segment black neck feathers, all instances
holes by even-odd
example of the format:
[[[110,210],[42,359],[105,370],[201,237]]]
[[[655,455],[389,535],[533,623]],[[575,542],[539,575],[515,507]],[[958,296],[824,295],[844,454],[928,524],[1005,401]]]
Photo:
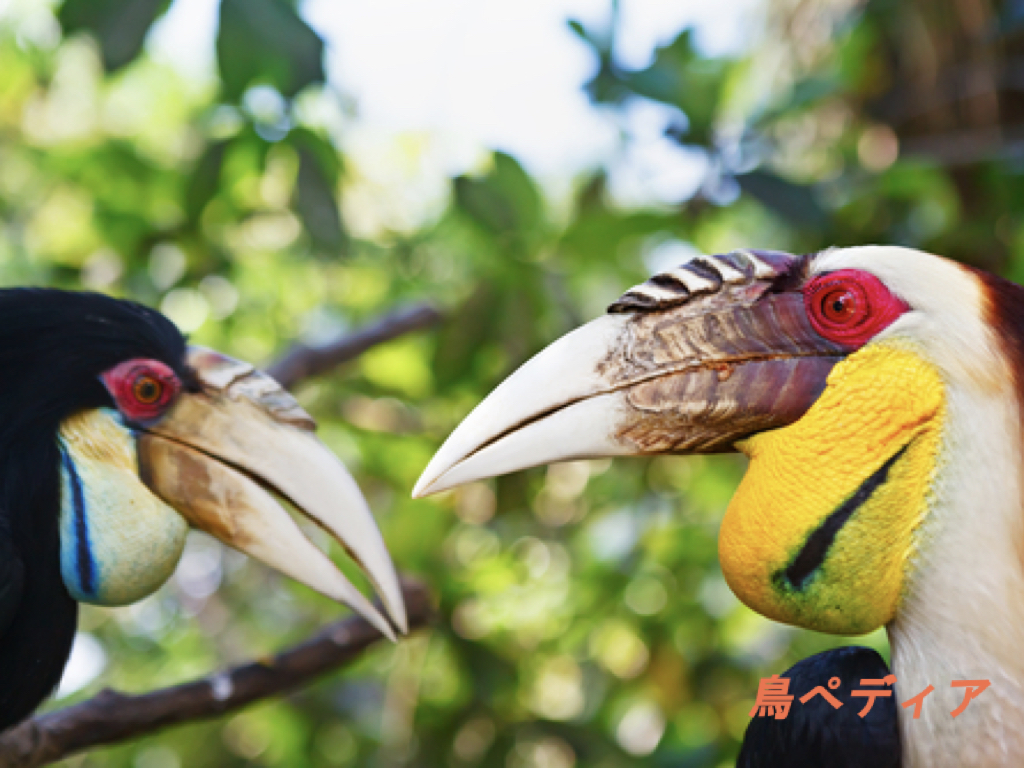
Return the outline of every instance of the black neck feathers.
[[[827,766],[831,768],[900,768],[902,760],[895,689],[890,697],[877,698],[864,718],[858,716],[867,699],[853,697],[851,691],[862,688],[861,679],[881,680],[889,674],[888,666],[875,650],[852,646],[826,651],[802,660],[780,676],[789,680],[788,694],[794,697],[787,718],[779,720],[772,717],[754,717],[748,726],[740,755],[736,764],[737,768],[792,768],[796,766]],[[837,710],[819,695],[801,704],[799,699],[820,685],[827,690],[843,705]],[[841,683],[829,691],[828,681],[837,676]]]

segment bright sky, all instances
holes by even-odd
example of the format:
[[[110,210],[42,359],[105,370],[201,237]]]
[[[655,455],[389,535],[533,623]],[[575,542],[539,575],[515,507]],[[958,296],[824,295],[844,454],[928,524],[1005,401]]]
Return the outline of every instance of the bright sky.
[[[305,0],[302,13],[328,42],[330,81],[357,104],[358,128],[380,136],[423,131],[443,139],[445,171],[460,173],[479,148],[503,149],[515,155],[534,173],[548,180],[565,179],[602,162],[612,163],[614,191],[627,202],[670,201],[688,196],[701,177],[702,161],[686,154],[660,135],[672,117],[671,110],[649,103],[636,104],[620,122],[590,104],[580,87],[593,75],[597,60],[567,26],[566,19],[579,18],[590,29],[603,30],[610,16],[611,0]],[[638,69],[649,65],[655,47],[671,41],[684,26],[695,26],[698,45],[708,54],[728,54],[742,49],[756,29],[761,0],[622,0],[618,55],[625,66]],[[177,0],[150,40],[150,51],[199,77],[212,67],[217,0]],[[620,139],[623,132],[630,138],[624,147]]]

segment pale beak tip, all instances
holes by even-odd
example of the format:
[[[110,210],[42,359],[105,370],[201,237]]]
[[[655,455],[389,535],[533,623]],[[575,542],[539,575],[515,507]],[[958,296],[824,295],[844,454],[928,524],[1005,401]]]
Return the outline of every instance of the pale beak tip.
[[[462,484],[459,482],[453,483],[445,480],[467,457],[467,452],[458,448],[460,441],[456,436],[458,429],[445,442],[432,458],[423,471],[412,492],[412,498],[419,499]]]
[[[364,605],[349,604],[349,606],[354,612],[388,639],[392,642],[397,642],[397,638],[391,625],[371,604],[367,603]]]
[[[412,499],[420,499],[446,489],[446,487],[436,487],[446,472],[439,473],[435,471],[431,471],[432,467],[428,466],[414,487],[412,494]]]
[[[404,603],[400,603],[398,609],[389,609],[388,613],[392,622],[402,635],[408,635],[409,632],[407,615]]]

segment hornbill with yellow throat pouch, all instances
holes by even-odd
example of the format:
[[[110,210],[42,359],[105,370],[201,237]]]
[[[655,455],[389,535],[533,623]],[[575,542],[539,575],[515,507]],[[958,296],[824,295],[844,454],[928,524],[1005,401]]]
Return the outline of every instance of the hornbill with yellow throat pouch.
[[[189,526],[198,528],[357,611],[392,639],[392,626],[305,535],[274,497],[279,495],[338,540],[368,575],[395,627],[406,631],[406,616],[397,578],[376,524],[356,484],[340,462],[313,436],[314,421],[281,386],[249,365],[208,350],[190,347],[171,321],[146,307],[100,295],[41,289],[0,289],[0,731],[27,716],[58,683],[74,637],[78,602],[123,606],[150,594],[170,576],[181,555]]]
[[[628,291],[603,316],[558,340],[518,370],[470,414],[434,457],[414,491],[419,496],[523,468],[562,460],[608,456],[740,451],[749,457],[749,467],[720,524],[719,553],[724,576],[741,601],[771,619],[825,632],[853,635],[887,627],[896,682],[895,700],[878,699],[872,720],[836,716],[864,702],[854,698],[836,713],[822,701],[794,704],[788,721],[752,721],[740,765],[798,765],[1010,766],[1024,764],[1024,469],[1022,409],[1024,394],[1024,289],[998,278],[910,248],[870,246],[829,250],[802,258],[768,250],[699,257]],[[841,649],[793,667],[808,689],[838,675],[845,686],[886,674],[882,660]],[[989,679],[992,685],[954,719],[965,692],[951,681]],[[934,688],[916,721],[901,704],[930,685]]]

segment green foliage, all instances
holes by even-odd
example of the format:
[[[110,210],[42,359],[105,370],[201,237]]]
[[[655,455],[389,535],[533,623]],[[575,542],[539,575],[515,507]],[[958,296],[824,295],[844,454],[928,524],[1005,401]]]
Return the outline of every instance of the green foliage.
[[[819,231],[827,225],[828,216],[811,187],[794,183],[770,171],[758,169],[735,177],[741,189],[760,203],[772,210],[794,227],[803,228]]]
[[[757,617],[732,597],[717,566],[717,525],[744,467],[736,456],[578,462],[526,472],[415,502],[408,493],[433,452],[464,415],[509,372],[556,337],[603,311],[624,289],[645,278],[666,249],[685,245],[711,253],[748,245],[807,252],[834,244],[891,242],[921,247],[1024,278],[1024,189],[1018,160],[984,159],[968,165],[899,155],[893,130],[876,122],[868,106],[896,76],[883,47],[895,23],[882,3],[838,24],[814,49],[776,36],[740,60],[708,59],[688,31],[657,52],[649,68],[632,73],[616,62],[614,35],[570,26],[594,51],[597,68],[587,92],[611,110],[648,98],[680,110],[671,137],[709,161],[706,183],[693,199],[649,210],[625,210],[610,200],[604,170],[580,180],[570,198],[555,206],[513,156],[496,153],[487,166],[451,182],[451,196],[413,227],[378,200],[338,126],[313,116],[340,107],[324,84],[323,43],[286,0],[222,0],[215,89],[198,89],[140,53],[145,32],[167,3],[144,0],[66,0],[57,13],[66,35],[55,48],[30,42],[14,17],[0,19],[0,266],[5,284],[39,283],[101,290],[158,305],[198,342],[262,364],[296,338],[315,342],[415,298],[430,298],[448,312],[441,330],[384,345],[346,368],[300,387],[297,396],[319,421],[323,438],[352,468],[371,502],[399,568],[426,580],[439,598],[439,625],[393,647],[379,647],[342,674],[222,721],[192,725],[72,760],[70,765],[110,768],[365,766],[724,766],[736,755],[759,677],[844,640],[786,628]],[[338,607],[197,535],[170,585],[128,610],[84,609],[81,628],[101,641],[110,661],[104,674],[75,699],[108,685],[141,692],[282,647],[340,615]],[[764,62],[778,62],[779,76],[767,84]]]
[[[58,17],[66,35],[85,30],[93,35],[100,45],[104,67],[107,72],[113,72],[128,64],[138,56],[150,27],[155,20],[170,5],[168,0],[75,0],[67,0],[60,8]]]
[[[306,128],[292,130],[287,139],[298,155],[298,170],[294,206],[314,245],[326,252],[338,252],[344,250],[346,239],[335,194],[342,168],[338,153],[333,145],[325,138]]]
[[[307,86],[324,81],[323,61],[324,44],[313,30],[298,16],[293,6],[285,0],[222,0],[220,7],[220,26],[217,41],[217,59],[226,100],[234,102],[241,99],[247,88],[257,83],[271,85],[287,98],[292,98]]]

